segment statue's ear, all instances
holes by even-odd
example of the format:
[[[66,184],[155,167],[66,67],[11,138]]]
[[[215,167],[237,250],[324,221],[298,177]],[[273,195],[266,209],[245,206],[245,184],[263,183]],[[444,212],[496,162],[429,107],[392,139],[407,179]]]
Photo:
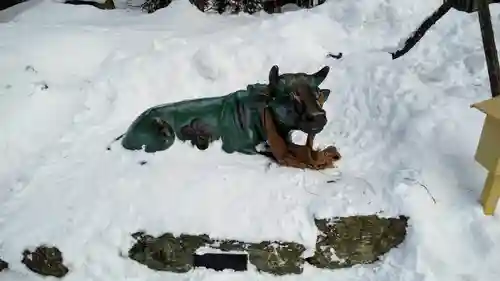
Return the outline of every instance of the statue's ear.
[[[271,87],[275,87],[278,85],[279,77],[279,67],[276,65],[275,65],[270,69],[269,76],[269,84]]]
[[[317,99],[321,106],[322,108],[323,106],[323,105],[328,99],[331,92],[329,89],[320,89],[318,92]]]
[[[330,68],[329,66],[325,66],[317,72],[309,76],[313,78],[313,83],[315,86],[319,86],[326,78],[330,70]]]

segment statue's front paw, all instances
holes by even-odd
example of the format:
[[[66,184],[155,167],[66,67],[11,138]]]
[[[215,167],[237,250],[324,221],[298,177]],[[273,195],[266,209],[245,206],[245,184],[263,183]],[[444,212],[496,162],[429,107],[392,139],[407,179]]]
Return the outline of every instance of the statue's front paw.
[[[332,161],[337,161],[341,159],[341,155],[340,154],[335,146],[328,146],[328,147],[322,150],[321,151],[325,158],[330,159],[334,160]]]
[[[320,151],[316,151],[312,152],[314,161],[313,160],[311,164],[310,162],[310,167],[317,170],[336,167],[334,163],[342,158],[341,157],[341,156],[337,149],[333,146],[330,146]]]

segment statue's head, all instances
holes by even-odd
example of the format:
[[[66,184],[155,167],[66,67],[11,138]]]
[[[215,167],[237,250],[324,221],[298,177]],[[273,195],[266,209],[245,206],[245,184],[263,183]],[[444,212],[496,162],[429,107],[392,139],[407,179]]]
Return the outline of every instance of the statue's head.
[[[269,75],[269,93],[271,100],[268,105],[272,112],[277,125],[292,130],[299,130],[309,134],[316,134],[322,131],[327,122],[326,112],[322,109],[323,103],[329,98],[330,90],[319,88],[320,84],[324,81],[330,70],[327,65],[314,74],[298,73],[291,73],[279,74],[279,69],[276,65],[271,68]]]

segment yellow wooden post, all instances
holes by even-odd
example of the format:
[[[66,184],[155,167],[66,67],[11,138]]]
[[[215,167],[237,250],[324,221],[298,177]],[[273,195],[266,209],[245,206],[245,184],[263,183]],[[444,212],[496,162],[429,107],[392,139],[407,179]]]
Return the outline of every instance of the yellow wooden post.
[[[498,200],[500,196],[500,176],[492,172],[489,172],[482,192],[480,201],[483,207],[483,212],[487,215],[493,215],[495,211]]]
[[[495,211],[500,195],[500,97],[495,97],[472,105],[471,107],[475,108],[486,114],[486,115],[475,156],[475,160],[483,166],[489,172],[485,182],[481,196],[480,201],[483,208],[483,212],[487,215],[493,215]]]

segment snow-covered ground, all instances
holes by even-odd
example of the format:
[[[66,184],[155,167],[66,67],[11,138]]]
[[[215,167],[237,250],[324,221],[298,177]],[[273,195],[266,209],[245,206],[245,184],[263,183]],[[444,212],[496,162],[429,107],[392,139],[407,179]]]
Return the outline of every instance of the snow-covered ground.
[[[441,0],[332,0],[314,9],[275,15],[268,14],[228,16],[202,14],[186,1],[176,0],[170,7],[149,15],[133,10],[102,11],[88,6],[62,5],[49,0],[41,0],[0,27],[0,257],[9,262],[12,270],[0,274],[0,280],[43,280],[20,264],[22,249],[47,243],[59,246],[70,269],[66,281],[99,280],[197,280],[264,280],[491,281],[500,278],[500,219],[484,216],[477,201],[487,174],[473,159],[484,115],[468,106],[489,97],[490,93],[477,16],[451,10],[410,53],[394,62],[384,50],[394,47],[440,4]],[[227,94],[255,82],[266,82],[271,65],[278,64],[282,72],[315,72],[325,65],[332,67],[324,86],[333,92],[325,106],[330,122],[316,140],[319,147],[335,143],[343,157],[339,168],[318,172],[276,167],[261,157],[222,153],[219,143],[203,152],[177,141],[171,149],[154,155],[124,150],[116,142],[111,152],[105,149],[111,140],[122,133],[138,114],[152,105],[178,100]],[[188,274],[158,273],[119,255],[133,244],[130,233],[143,229],[154,235],[164,232],[208,233],[212,236],[253,241],[280,239],[314,245],[316,235],[313,218],[377,213],[383,216],[405,214],[411,218],[407,240],[376,264],[335,271],[321,270],[306,265],[303,275],[278,277],[251,271],[239,273],[197,269]],[[500,43],[500,5],[492,5],[492,19]],[[342,61],[324,58],[328,51],[345,53]],[[341,185],[325,183],[341,171]],[[137,163],[143,159],[149,162],[144,167]],[[297,142],[305,138],[297,134]]]

